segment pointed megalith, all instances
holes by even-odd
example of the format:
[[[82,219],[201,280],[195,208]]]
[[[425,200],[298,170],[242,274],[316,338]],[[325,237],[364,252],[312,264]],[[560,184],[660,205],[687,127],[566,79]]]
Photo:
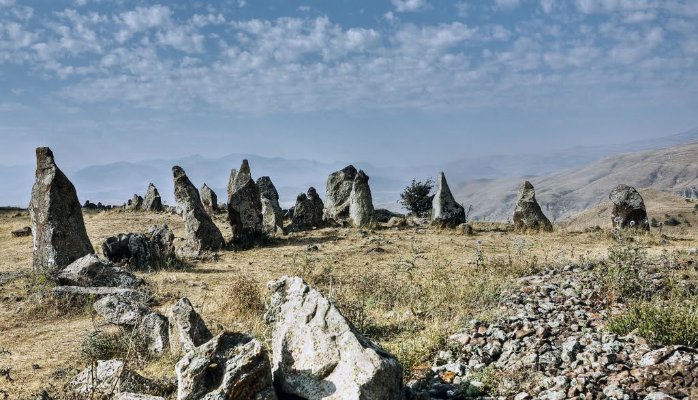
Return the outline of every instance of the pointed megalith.
[[[200,191],[202,203],[206,211],[210,214],[214,214],[218,209],[217,201],[218,201],[216,193],[204,183]]]
[[[158,212],[163,210],[163,206],[160,194],[154,184],[150,183],[147,190],[143,203],[142,207],[144,211],[153,211]]]
[[[371,223],[373,219],[374,210],[371,192],[368,181],[369,181],[369,177],[361,170],[356,175],[350,196],[349,207],[349,214],[352,224],[356,227],[360,227],[365,226]]]
[[[643,198],[635,188],[621,184],[611,191],[609,197],[613,204],[612,217],[612,223],[614,227],[627,228],[631,227],[644,230],[649,231],[650,227]]]
[[[349,211],[350,197],[353,185],[357,172],[356,168],[351,164],[343,169],[335,172],[329,175],[326,186],[326,195],[323,219],[331,222],[340,223],[349,218]]]
[[[232,187],[232,193],[228,200],[228,217],[232,229],[234,242],[245,244],[250,244],[262,231],[262,204],[258,187],[252,178],[248,160],[243,160],[240,170],[236,174]]]
[[[185,227],[185,242],[176,252],[182,257],[199,257],[203,251],[213,251],[221,249],[225,244],[223,236],[218,228],[204,209],[198,192],[187,176],[184,170],[178,166],[172,167],[174,179],[174,193],[178,208],[181,209]]]
[[[528,181],[524,181],[519,188],[517,201],[513,217],[513,221],[515,226],[515,230],[522,232],[531,230],[538,231],[552,231],[552,224],[542,211],[535,197],[535,191],[533,185]]]
[[[262,206],[263,229],[267,234],[279,233],[283,233],[283,214],[279,202],[279,196],[277,191],[271,180],[268,176],[263,176],[256,181],[257,185],[259,189]]]
[[[227,189],[227,195],[226,200],[230,199],[234,190],[235,181],[237,177],[237,169],[233,168],[230,173]]]
[[[432,220],[435,224],[443,226],[453,227],[466,222],[465,211],[463,207],[458,203],[456,201],[451,192],[443,172],[440,172],[438,179],[438,189],[433,199],[432,206]]]
[[[85,228],[81,207],[74,186],[58,167],[55,163],[52,151],[47,147],[36,148],[37,165],[34,184],[32,189],[31,200],[29,208],[33,235],[33,268],[40,273],[55,273],[83,256],[95,253]]]
[[[138,211],[142,210],[144,202],[144,201],[143,197],[137,194],[134,194],[131,200],[128,204],[129,204],[128,208],[132,211]]]
[[[323,225],[323,203],[316,191],[316,188],[310,187],[306,193],[302,193],[298,195],[293,214],[292,221],[295,226],[300,229],[309,229],[315,227],[319,227]]]

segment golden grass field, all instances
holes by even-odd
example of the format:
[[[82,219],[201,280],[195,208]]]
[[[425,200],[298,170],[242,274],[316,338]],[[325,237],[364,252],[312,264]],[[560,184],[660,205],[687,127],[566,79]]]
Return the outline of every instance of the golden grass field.
[[[190,269],[141,274],[154,289],[158,309],[167,315],[168,308],[180,297],[188,296],[214,333],[223,330],[250,331],[265,340],[268,336],[263,323],[263,303],[266,298],[266,282],[284,275],[300,275],[331,297],[350,320],[364,333],[398,356],[405,366],[406,375],[418,374],[447,336],[458,331],[467,320],[473,318],[487,319],[502,314],[496,305],[502,288],[516,284],[516,278],[546,266],[604,259],[613,240],[607,230],[585,231],[581,221],[574,225],[557,228],[554,233],[516,234],[506,230],[506,224],[474,223],[475,234],[465,236],[454,231],[419,228],[358,230],[347,228],[330,228],[281,236],[265,246],[241,252],[220,251],[214,259],[194,263]],[[28,212],[7,211],[0,213],[0,369],[10,373],[0,376],[0,399],[30,398],[43,387],[59,394],[63,385],[89,362],[81,352],[81,343],[90,333],[103,328],[103,322],[85,307],[66,310],[40,295],[47,284],[31,274],[32,237],[13,238],[10,231],[30,224]],[[648,202],[649,216],[681,213],[690,224],[663,228],[664,238],[656,231],[638,238],[650,256],[683,251],[698,247],[698,222],[693,203],[677,200],[664,204]],[[167,223],[179,238],[184,234],[180,216],[170,214],[111,211],[85,214],[87,231],[98,255],[102,239],[118,233],[144,231],[153,224]],[[131,366],[146,376],[156,378],[172,376],[176,360],[166,357],[160,360],[142,360]],[[214,219],[228,239],[232,234],[222,213]],[[306,251],[307,245],[319,243],[319,251]],[[659,198],[653,194],[647,199]]]

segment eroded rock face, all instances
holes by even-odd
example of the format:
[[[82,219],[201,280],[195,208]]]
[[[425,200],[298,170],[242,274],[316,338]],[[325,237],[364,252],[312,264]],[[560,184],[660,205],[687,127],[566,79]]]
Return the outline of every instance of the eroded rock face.
[[[170,347],[173,354],[180,354],[190,352],[196,347],[210,340],[213,336],[200,316],[194,309],[190,301],[186,298],[182,298],[172,307],[169,319],[169,331]]]
[[[349,215],[353,226],[358,227],[368,226],[373,220],[374,209],[373,205],[371,192],[368,181],[369,177],[361,169],[356,175],[353,184],[349,204]]]
[[[264,176],[259,178],[256,183],[259,189],[262,205],[263,230],[268,234],[283,233],[283,213],[279,203],[279,196],[277,191],[271,180],[268,176]]]
[[[316,191],[313,187],[310,187],[306,193],[301,193],[297,198],[292,217],[292,221],[295,226],[300,229],[310,229],[314,227],[318,227],[323,226],[323,203]]]
[[[233,191],[228,200],[228,217],[233,233],[233,241],[239,243],[250,244],[262,231],[262,204],[259,190],[251,175],[248,160],[243,160],[240,170],[237,173],[233,185]]]
[[[650,227],[643,198],[635,188],[621,184],[611,191],[609,197],[613,204],[613,208],[611,217],[613,226],[623,228],[634,228],[649,231]]]
[[[355,179],[357,174],[357,170],[352,164],[343,169],[335,172],[329,175],[326,186],[326,196],[323,216],[324,220],[336,223],[341,223],[349,218],[350,197]]]
[[[144,200],[143,197],[137,194],[134,194],[134,195],[128,204],[127,208],[131,211],[139,211],[143,209]]]
[[[149,308],[142,303],[129,298],[116,295],[108,295],[96,301],[93,305],[95,311],[109,323],[122,326],[129,326],[133,327],[139,324],[145,315],[149,313]]]
[[[89,254],[73,262],[56,275],[57,282],[63,285],[67,285],[87,287],[106,287],[135,288],[143,285],[143,280],[124,270],[114,266],[110,263],[100,259],[95,254]]]
[[[232,169],[230,173],[227,189],[227,198],[225,199],[230,199],[231,196],[234,191],[235,183],[237,176],[237,169]]]
[[[536,200],[534,187],[529,181],[525,181],[519,186],[518,196],[514,213],[513,219],[515,230],[522,232],[527,231],[552,231],[552,225],[548,218],[545,216]]]
[[[160,194],[154,184],[150,183],[147,190],[145,198],[144,198],[142,207],[144,211],[148,211],[159,212],[164,210]]]
[[[432,204],[432,222],[437,225],[442,226],[454,227],[466,222],[465,211],[463,207],[456,201],[451,192],[443,172],[440,172],[438,179],[438,189],[434,197]]]
[[[95,253],[86,231],[81,208],[74,186],[56,165],[52,151],[47,147],[36,148],[37,166],[29,210],[30,214],[33,236],[33,267],[36,272],[54,274],[66,266],[85,255]]]
[[[210,188],[205,184],[204,184],[201,189],[200,193],[202,202],[205,209],[208,213],[212,215],[218,211],[218,199],[216,193]]]
[[[260,400],[275,400],[276,398],[272,384],[271,371],[269,360],[265,350],[260,342],[248,335],[237,333],[222,333],[211,340],[187,353],[175,366],[178,382],[178,400],[214,399],[241,400],[255,399]]]
[[[185,229],[185,237],[184,243],[177,251],[181,257],[198,257],[205,251],[215,251],[220,249],[225,246],[225,242],[221,232],[204,209],[198,192],[180,166],[173,167],[175,199],[179,208],[182,212]]]
[[[146,234],[134,233],[121,234],[106,238],[102,245],[102,253],[108,260],[115,263],[128,265],[132,269],[144,271],[152,271],[164,266],[175,257],[174,239],[174,235],[169,229],[167,225],[154,225]]]
[[[286,393],[310,400],[329,399],[367,399],[382,400],[403,399],[402,367],[394,357],[358,333],[329,301],[317,291],[309,287],[299,278],[284,277],[268,284],[273,293],[270,308],[266,316],[267,323],[273,327],[272,344],[273,353],[272,370],[276,387]]]

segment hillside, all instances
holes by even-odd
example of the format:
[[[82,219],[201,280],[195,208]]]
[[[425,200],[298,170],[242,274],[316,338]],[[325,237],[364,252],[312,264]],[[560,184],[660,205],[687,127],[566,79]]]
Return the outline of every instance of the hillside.
[[[617,155],[608,157],[579,168],[546,176],[480,180],[470,181],[456,187],[454,194],[461,203],[473,205],[471,215],[476,218],[491,220],[505,220],[510,219],[516,197],[516,190],[521,180],[528,179],[534,184],[539,203],[551,220],[560,220],[593,207],[606,199],[610,190],[620,182],[639,188],[650,188],[676,194],[698,187],[698,142],[657,150]]]

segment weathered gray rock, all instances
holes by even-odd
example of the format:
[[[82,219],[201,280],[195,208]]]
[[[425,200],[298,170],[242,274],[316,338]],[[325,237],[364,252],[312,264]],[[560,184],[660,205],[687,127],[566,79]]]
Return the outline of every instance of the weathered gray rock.
[[[56,165],[52,151],[47,147],[36,148],[37,166],[29,210],[31,219],[31,227],[33,234],[33,267],[36,272],[52,274],[85,255],[94,253],[92,246],[86,231],[81,209],[74,186]]]
[[[61,297],[77,297],[94,299],[94,297],[98,299],[109,295],[117,295],[121,297],[127,298],[146,303],[150,301],[152,297],[147,291],[126,288],[112,287],[105,287],[101,286],[95,287],[71,286],[56,286],[51,289],[54,296]]]
[[[131,273],[113,265],[107,261],[100,259],[95,254],[89,254],[73,262],[56,275],[56,279],[59,284],[81,286],[85,287],[96,286],[110,287],[135,288],[143,284],[143,280],[135,276]]]
[[[139,211],[143,209],[144,201],[143,197],[137,194],[134,194],[132,198],[128,204],[127,209],[131,211]]]
[[[161,197],[157,189],[152,182],[150,183],[146,192],[145,197],[143,201],[142,208],[144,211],[161,212],[164,208],[162,202]]]
[[[341,223],[349,218],[350,197],[355,179],[357,174],[357,170],[352,164],[343,169],[335,172],[329,175],[326,186],[326,197],[323,215],[323,219],[330,222]]]
[[[650,227],[643,198],[635,188],[622,184],[620,184],[610,192],[609,197],[613,204],[612,216],[612,226],[622,228],[634,228],[649,231]]]
[[[307,192],[298,195],[294,209],[292,219],[293,224],[300,229],[309,229],[315,227],[319,227],[324,225],[323,218],[322,219],[324,206],[322,201],[313,187],[310,187]]]
[[[233,400],[275,400],[276,396],[272,384],[271,369],[267,354],[260,342],[248,335],[237,333],[221,333],[206,343],[194,349],[188,353],[177,363],[175,368],[178,382],[178,400],[218,399]]]
[[[231,196],[234,191],[235,183],[237,176],[237,169],[233,168],[230,173],[227,189],[227,195],[226,199],[230,199]]]
[[[151,312],[143,317],[138,327],[139,335],[142,339],[148,353],[152,356],[160,356],[169,350],[169,323],[168,318],[156,312]]]
[[[438,189],[433,199],[432,206],[432,221],[435,225],[453,227],[466,222],[465,209],[458,203],[457,203],[451,192],[443,172],[440,172],[438,179]]]
[[[202,203],[206,211],[211,215],[212,215],[218,211],[218,199],[216,193],[204,183],[200,191]]]
[[[172,307],[169,319],[169,337],[171,352],[176,355],[189,352],[212,338],[212,334],[206,326],[203,320],[194,309],[190,301],[186,298],[182,298]]]
[[[529,181],[525,181],[519,186],[518,196],[514,213],[513,219],[515,230],[520,232],[531,231],[552,231],[552,224],[542,211],[535,197],[535,191],[533,186]]]
[[[21,237],[28,236],[32,235],[32,232],[31,227],[25,227],[11,231],[11,235],[14,237]]]
[[[374,211],[373,218],[375,222],[387,223],[393,218],[405,218],[404,214],[396,213],[386,209],[375,209]]]
[[[68,392],[79,398],[93,398],[90,396],[111,396],[121,392],[142,392],[146,393],[151,391],[157,389],[157,385],[150,380],[134,372],[127,369],[123,361],[117,360],[108,360],[104,361],[100,360],[93,366],[89,366],[79,373],[66,387]]]
[[[125,264],[134,269],[144,271],[151,271],[166,266],[169,261],[175,258],[174,235],[167,225],[155,225],[148,230],[147,234],[133,233],[122,234],[106,238],[102,245],[102,254],[110,261],[119,264]]]
[[[185,232],[184,244],[177,251],[178,255],[182,257],[197,257],[206,251],[215,251],[220,249],[225,246],[225,242],[221,232],[204,209],[198,192],[187,176],[183,169],[178,166],[173,166],[174,184],[174,189],[175,199],[179,208],[181,209],[184,222]]]
[[[259,189],[262,203],[262,208],[263,230],[268,234],[279,234],[283,233],[283,212],[279,203],[279,196],[277,191],[271,180],[268,176],[264,176],[259,178],[256,183]]]
[[[258,187],[252,178],[248,161],[243,159],[241,167],[236,176],[233,185],[233,191],[228,200],[228,217],[233,233],[233,241],[239,244],[250,244],[261,234],[263,221],[262,214],[262,204]]]
[[[358,227],[363,227],[369,225],[373,220],[374,210],[369,182],[368,184],[369,178],[361,169],[356,175],[350,196],[349,216],[353,226]]]
[[[317,291],[309,287],[299,278],[284,277],[268,284],[273,294],[266,320],[273,328],[272,341],[272,370],[276,387],[285,393],[310,400],[323,399],[366,399],[383,400],[403,398],[402,367],[394,357],[358,333],[333,305]]]
[[[139,325],[144,316],[150,312],[149,308],[142,303],[129,298],[116,295],[108,295],[96,301],[93,305],[94,310],[108,322],[112,324],[123,326],[129,326],[133,327]]]
[[[407,225],[407,221],[405,217],[393,217],[389,219],[389,220],[386,224],[387,227],[391,228],[395,228],[406,227]]]
[[[127,392],[123,392],[115,395],[111,400],[165,400],[163,397],[140,394]]]

